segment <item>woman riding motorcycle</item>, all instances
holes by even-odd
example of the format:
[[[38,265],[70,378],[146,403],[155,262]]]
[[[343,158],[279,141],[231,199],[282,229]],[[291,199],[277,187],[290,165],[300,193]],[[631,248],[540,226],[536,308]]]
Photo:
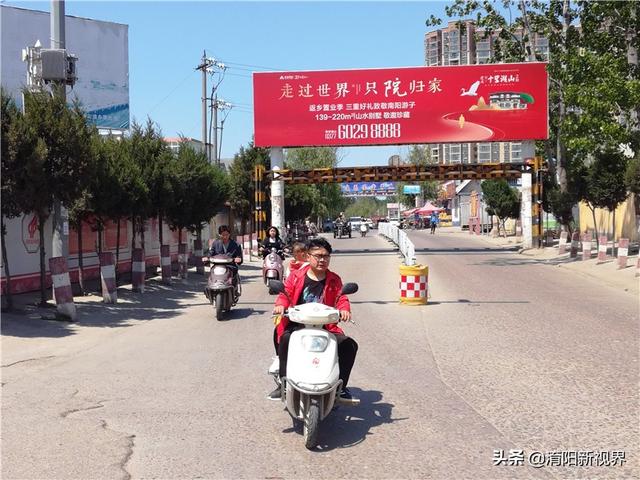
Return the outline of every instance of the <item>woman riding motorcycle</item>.
[[[281,238],[278,230],[275,226],[271,226],[268,231],[268,235],[262,242],[261,246],[259,247],[259,251],[263,258],[263,259],[275,248],[276,251],[281,257],[284,261],[284,254],[283,252],[285,245]]]

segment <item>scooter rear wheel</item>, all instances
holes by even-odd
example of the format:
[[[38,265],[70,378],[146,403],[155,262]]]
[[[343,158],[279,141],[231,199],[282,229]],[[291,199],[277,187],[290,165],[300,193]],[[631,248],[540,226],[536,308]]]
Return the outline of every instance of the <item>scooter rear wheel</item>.
[[[320,422],[320,412],[318,403],[312,401],[309,406],[309,408],[304,420],[303,429],[303,433],[306,449],[313,449],[317,444],[317,440]]]

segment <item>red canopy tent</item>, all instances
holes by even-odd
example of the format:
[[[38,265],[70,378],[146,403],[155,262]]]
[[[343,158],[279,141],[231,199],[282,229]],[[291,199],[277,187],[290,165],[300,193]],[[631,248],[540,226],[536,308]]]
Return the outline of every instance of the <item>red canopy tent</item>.
[[[422,207],[418,209],[417,208],[417,213],[423,216],[431,215],[431,213],[435,212],[439,212],[445,209],[435,206],[430,202],[426,202],[426,204]]]
[[[412,209],[406,210],[400,213],[405,217],[410,215],[414,213],[418,210],[418,208],[414,208]]]

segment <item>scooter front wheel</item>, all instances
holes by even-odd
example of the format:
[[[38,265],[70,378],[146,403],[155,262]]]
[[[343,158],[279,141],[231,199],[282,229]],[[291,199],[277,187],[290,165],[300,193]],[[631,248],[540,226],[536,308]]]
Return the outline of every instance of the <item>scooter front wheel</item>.
[[[224,296],[222,292],[218,292],[215,297],[215,299],[216,319],[219,321],[223,320],[224,312]]]
[[[306,449],[313,449],[317,444],[317,440],[320,422],[320,412],[318,402],[312,401],[306,414],[304,420],[303,429],[303,433]]]

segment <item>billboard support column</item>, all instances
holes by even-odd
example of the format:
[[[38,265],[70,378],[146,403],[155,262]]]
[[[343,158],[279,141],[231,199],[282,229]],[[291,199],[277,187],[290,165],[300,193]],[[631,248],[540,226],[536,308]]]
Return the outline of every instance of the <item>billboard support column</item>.
[[[280,176],[277,173],[278,170],[282,170],[284,166],[284,155],[282,147],[273,147],[270,149],[271,169],[274,173],[272,182],[271,183],[271,224],[277,227],[283,237],[287,233],[285,229],[284,187],[284,182],[281,180],[274,180]]]
[[[522,191],[521,210],[520,215],[522,226],[523,244],[523,248],[528,249],[533,248],[532,209],[532,173],[524,173],[522,176]]]

